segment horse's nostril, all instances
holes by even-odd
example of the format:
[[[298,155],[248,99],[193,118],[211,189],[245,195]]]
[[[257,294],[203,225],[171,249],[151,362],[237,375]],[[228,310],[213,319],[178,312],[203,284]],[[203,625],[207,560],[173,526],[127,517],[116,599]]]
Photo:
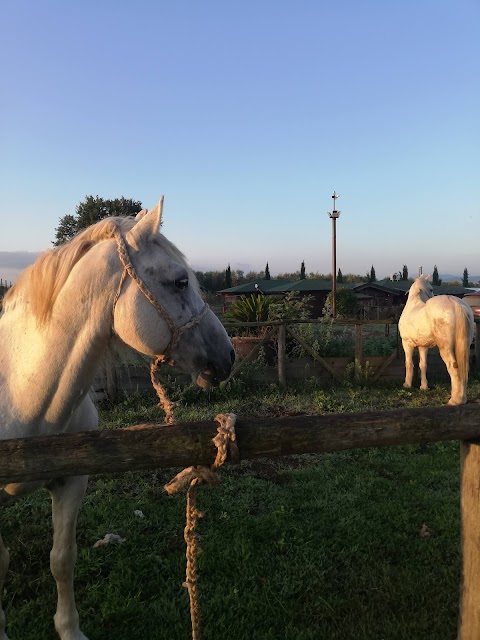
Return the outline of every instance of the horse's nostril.
[[[230,353],[230,356],[232,365],[234,364],[235,360],[235,351],[232,349]]]

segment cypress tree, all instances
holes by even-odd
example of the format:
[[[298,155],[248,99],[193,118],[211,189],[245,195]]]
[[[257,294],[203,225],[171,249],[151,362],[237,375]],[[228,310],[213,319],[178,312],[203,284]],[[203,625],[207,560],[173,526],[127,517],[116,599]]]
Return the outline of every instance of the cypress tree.
[[[403,266],[402,275],[402,280],[408,280],[408,270],[407,265],[405,265]]]
[[[467,288],[469,285],[469,279],[468,281],[469,276],[467,268],[465,268],[463,273],[463,277],[462,282],[463,287]]]
[[[439,286],[441,283],[438,272],[437,265],[434,265],[434,268],[432,276],[432,284],[436,286]]]
[[[232,283],[231,268],[229,264],[225,272],[225,288],[230,288],[232,287]]]
[[[268,262],[267,263],[265,269],[265,280],[269,280],[271,279],[269,267]]]
[[[301,264],[300,275],[300,279],[302,280],[306,278],[305,268],[305,264],[303,260]]]
[[[344,282],[343,277],[343,275],[340,268],[338,270],[337,279],[337,283],[342,284]]]

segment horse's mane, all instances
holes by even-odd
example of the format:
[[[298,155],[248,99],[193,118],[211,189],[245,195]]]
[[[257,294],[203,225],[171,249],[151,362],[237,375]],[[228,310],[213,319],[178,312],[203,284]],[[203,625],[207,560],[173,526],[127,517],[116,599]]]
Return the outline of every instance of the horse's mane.
[[[37,318],[40,323],[45,322],[60,292],[73,268],[80,260],[94,245],[103,240],[113,238],[117,230],[125,234],[135,225],[136,221],[133,217],[108,217],[94,224],[78,234],[65,244],[47,251],[40,255],[36,261],[22,272],[17,281],[7,292],[3,301],[4,312],[8,311],[19,299],[28,300],[30,310]]]

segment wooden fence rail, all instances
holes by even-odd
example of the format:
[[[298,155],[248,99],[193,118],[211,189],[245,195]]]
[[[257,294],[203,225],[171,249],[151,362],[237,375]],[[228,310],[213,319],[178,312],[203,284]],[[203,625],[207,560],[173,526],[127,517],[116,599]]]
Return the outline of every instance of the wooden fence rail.
[[[263,419],[238,419],[236,428],[241,458],[272,457],[293,454],[328,452],[353,448],[380,447],[461,439],[461,498],[463,562],[458,640],[478,640],[480,636],[480,445],[480,404],[473,403],[459,407],[438,407],[317,416],[303,416]],[[217,431],[214,421],[180,423],[176,426],[147,425],[92,432],[53,435],[0,441],[0,483],[27,481],[82,474],[115,472],[197,464],[212,464],[216,452],[212,439]]]
[[[212,442],[218,424],[213,421],[184,422],[175,426],[147,424],[114,429],[33,437],[0,441],[0,483],[45,479],[60,476],[99,473],[106,473],[165,467],[211,464],[215,458],[216,450]],[[457,407],[408,408],[371,412],[266,418],[238,418],[236,429],[241,458],[272,457],[295,454],[330,452],[355,448],[377,447],[451,440],[471,440],[480,437],[480,404],[473,403]]]

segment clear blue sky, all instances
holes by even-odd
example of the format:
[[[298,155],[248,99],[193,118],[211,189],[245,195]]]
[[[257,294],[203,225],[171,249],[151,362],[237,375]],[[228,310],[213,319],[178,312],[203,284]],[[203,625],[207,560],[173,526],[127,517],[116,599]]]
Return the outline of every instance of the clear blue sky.
[[[36,252],[49,248],[60,216],[73,212],[86,195],[135,198],[149,208],[165,193],[164,233],[182,249],[193,266],[202,270],[232,268],[262,270],[268,260],[271,273],[297,270],[305,259],[307,272],[331,270],[331,195],[334,189],[342,196],[337,205],[343,211],[337,226],[337,264],[344,272],[367,273],[373,263],[378,278],[407,266],[412,276],[421,264],[427,273],[437,264],[440,273],[480,273],[479,208],[480,0],[406,0],[394,3],[383,0],[246,0],[239,2],[204,0],[69,1],[17,0],[0,4],[1,99],[0,104],[0,277],[6,277],[9,265],[26,257],[16,252]]]

